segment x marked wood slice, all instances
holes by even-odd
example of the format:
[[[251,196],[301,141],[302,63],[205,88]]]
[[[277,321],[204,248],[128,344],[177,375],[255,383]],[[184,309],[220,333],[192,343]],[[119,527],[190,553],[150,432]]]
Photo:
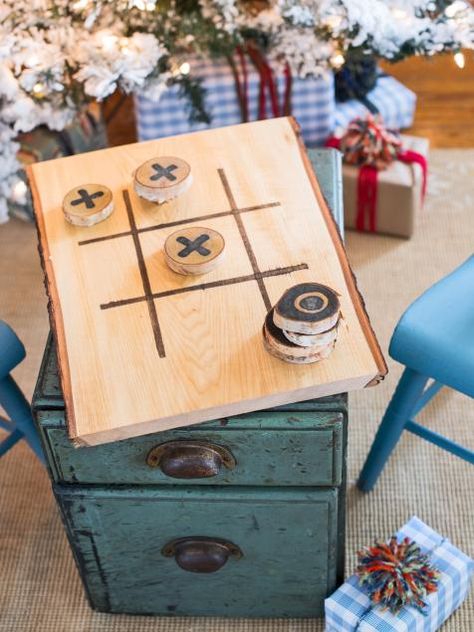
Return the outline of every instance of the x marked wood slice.
[[[304,334],[317,334],[333,328],[337,323],[340,313],[340,304],[338,296],[330,287],[317,283],[310,282],[296,285],[288,289],[282,296],[274,308],[274,322],[277,327],[286,331]]]
[[[217,267],[224,257],[225,251],[225,240],[220,233],[212,229],[201,227],[188,227],[179,230],[168,236],[165,242],[164,251],[166,263],[174,271],[183,275],[198,275],[207,273]]]
[[[134,180],[134,187],[137,194],[141,197],[152,202],[161,203],[168,201],[182,194],[189,188],[192,183],[191,167],[187,162],[177,157],[169,156],[160,156],[149,160],[144,163],[136,170]]]
[[[338,332],[339,320],[337,324],[330,330],[316,334],[301,334],[284,330],[282,331],[287,339],[297,345],[304,347],[323,347],[336,341]]]
[[[293,343],[287,339],[281,330],[274,324],[274,310],[272,309],[267,315],[263,329],[264,346],[269,353],[284,361],[296,364],[309,364],[319,361],[328,357],[334,348],[334,342],[321,346],[311,347],[302,347]]]
[[[78,226],[89,227],[98,223],[110,216],[114,209],[112,191],[105,186],[98,184],[85,184],[74,188],[69,191],[64,198],[63,203],[63,210],[65,219],[72,224]]]

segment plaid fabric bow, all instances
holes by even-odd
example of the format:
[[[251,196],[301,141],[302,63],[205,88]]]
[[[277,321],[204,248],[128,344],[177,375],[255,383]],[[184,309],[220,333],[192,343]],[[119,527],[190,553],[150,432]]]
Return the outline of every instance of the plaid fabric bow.
[[[339,147],[344,155],[344,163],[356,166],[368,165],[375,167],[379,170],[387,168],[396,158],[402,147],[402,143],[398,132],[385,128],[379,116],[368,115],[365,119],[357,118],[353,120],[340,140]]]

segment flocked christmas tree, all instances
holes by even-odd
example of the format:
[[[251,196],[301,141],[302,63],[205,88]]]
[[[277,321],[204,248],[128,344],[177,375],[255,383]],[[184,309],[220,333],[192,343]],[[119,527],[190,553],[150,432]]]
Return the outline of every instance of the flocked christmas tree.
[[[293,75],[301,77],[343,67],[348,59],[364,65],[368,56],[396,61],[411,55],[432,55],[450,50],[462,62],[462,49],[474,48],[474,11],[470,3],[462,0],[78,0],[3,0],[0,4],[0,222],[7,217],[7,198],[17,199],[25,193],[24,184],[18,180],[15,135],[42,124],[54,129],[63,129],[89,100],[103,100],[117,89],[127,93],[145,91],[148,97],[157,99],[170,84],[179,82],[193,103],[195,115],[205,117],[200,101],[199,87],[190,74],[187,59],[191,53],[229,57],[238,46],[254,46],[273,63],[288,64]]]

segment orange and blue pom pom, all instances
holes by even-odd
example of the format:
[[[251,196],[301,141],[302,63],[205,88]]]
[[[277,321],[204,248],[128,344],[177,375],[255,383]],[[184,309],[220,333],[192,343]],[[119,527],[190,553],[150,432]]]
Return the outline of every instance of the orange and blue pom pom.
[[[376,542],[374,546],[364,548],[358,552],[358,565],[356,571],[360,583],[368,592],[372,602],[396,614],[405,606],[412,606],[425,614],[426,602],[426,597],[437,590],[439,579],[439,572],[430,564],[429,555],[422,553],[418,543],[405,537],[400,543],[394,535],[388,543]]]

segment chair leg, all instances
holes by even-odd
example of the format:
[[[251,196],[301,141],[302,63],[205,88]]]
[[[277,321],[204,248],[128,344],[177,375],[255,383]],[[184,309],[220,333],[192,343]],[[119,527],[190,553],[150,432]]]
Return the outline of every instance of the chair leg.
[[[373,488],[389,457],[398,442],[406,424],[409,419],[419,399],[422,394],[428,378],[406,367],[403,373],[378,429],[373,443],[359,477],[357,487],[363,491],[369,491]]]
[[[16,429],[23,436],[37,456],[44,464],[45,460],[39,437],[32,417],[30,405],[24,396],[21,390],[11,376],[9,375],[0,380],[0,401],[2,406],[13,423]]]
[[[0,444],[0,457],[10,450],[18,441],[22,439],[24,435],[19,429],[15,429],[11,434],[9,434],[7,438],[3,440]]]

